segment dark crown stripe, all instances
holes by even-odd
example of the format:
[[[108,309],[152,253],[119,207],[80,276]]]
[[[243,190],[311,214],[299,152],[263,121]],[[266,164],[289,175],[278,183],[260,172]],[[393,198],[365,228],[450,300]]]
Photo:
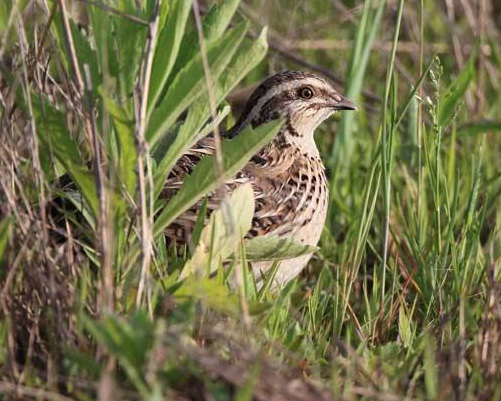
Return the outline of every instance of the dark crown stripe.
[[[325,86],[330,86],[324,79],[313,74],[300,71],[283,71],[264,80],[254,91],[247,102],[240,117],[235,124],[225,135],[231,138],[237,135],[246,125],[250,123],[254,126],[259,125],[271,120],[280,116],[272,110],[277,110],[277,102],[286,101],[290,99],[294,99],[296,89],[292,89],[295,85],[290,84],[296,81],[300,82],[306,80],[313,80],[319,83],[318,85],[309,83],[317,93],[329,93],[325,90]],[[259,106],[270,93],[276,94]],[[280,91],[282,84],[285,90]],[[296,132],[295,130],[290,130]]]

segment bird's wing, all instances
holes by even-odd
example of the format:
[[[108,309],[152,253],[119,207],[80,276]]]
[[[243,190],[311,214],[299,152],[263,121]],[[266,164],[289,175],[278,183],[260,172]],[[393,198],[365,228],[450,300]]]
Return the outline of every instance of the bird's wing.
[[[215,150],[214,138],[211,136],[204,138],[191,148],[179,159],[166,180],[163,190],[160,197],[168,202],[174,196],[181,187],[187,176],[192,173],[194,169],[203,157],[214,154]],[[169,243],[178,246],[188,243],[205,199],[202,199],[182,214],[166,229],[165,234]],[[218,208],[225,194],[229,194],[239,185],[249,182],[249,178],[238,173],[237,176],[226,180],[223,188],[210,192],[206,198],[207,202],[206,217],[206,222],[211,213]]]
[[[218,208],[224,194],[230,194],[236,187],[245,183],[251,183],[254,192],[255,202],[255,210],[251,229],[246,237],[252,237],[266,235],[277,235],[282,236],[293,235],[297,229],[308,222],[314,210],[307,206],[313,204],[311,197],[320,197],[320,186],[324,172],[322,168],[318,169],[309,162],[299,164],[296,153],[275,147],[270,147],[264,149],[257,155],[236,175],[226,180],[224,189],[211,192],[207,197],[207,219],[212,211]],[[182,185],[185,179],[204,156],[213,154],[215,150],[213,137],[206,137],[185,153],[178,161],[166,181],[162,195],[163,199],[170,200]],[[187,243],[193,230],[203,203],[202,199],[176,219],[167,229],[165,233],[170,243],[174,243],[178,245]]]

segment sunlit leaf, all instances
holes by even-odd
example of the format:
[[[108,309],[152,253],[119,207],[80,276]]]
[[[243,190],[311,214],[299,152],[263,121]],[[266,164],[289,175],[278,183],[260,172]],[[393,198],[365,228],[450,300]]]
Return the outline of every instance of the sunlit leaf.
[[[115,101],[100,88],[99,91],[103,100],[106,109],[111,118],[117,135],[118,149],[118,173],[122,181],[130,194],[134,194],[136,183],[136,164],[137,156],[135,144],[134,129],[134,122],[124,109],[119,106]]]
[[[409,347],[411,343],[412,337],[412,333],[411,322],[405,311],[404,307],[401,305],[399,312],[399,318],[398,322],[399,332],[399,336],[401,340],[405,347]]]
[[[150,87],[148,103],[150,109],[149,114],[153,108],[170,74],[176,60],[182,39],[184,35],[185,28],[192,2],[192,0],[175,0],[172,3],[164,26],[158,37],[155,54],[152,66]]]
[[[237,314],[239,310],[239,305],[238,300],[235,294],[230,292],[228,287],[220,283],[215,279],[204,278],[202,277],[190,276],[183,281],[182,285],[175,291],[174,296],[181,299],[187,297],[192,297],[202,301],[207,305],[221,312],[233,315]]]
[[[466,91],[470,83],[475,78],[475,66],[476,52],[473,52],[468,62],[458,76],[451,85],[443,98],[440,102],[438,113],[438,123],[443,127],[448,126],[455,114],[459,103]]]
[[[245,240],[245,246],[247,258],[250,261],[270,261],[287,259],[313,253],[317,251],[319,247],[302,244],[299,240],[292,237],[281,238],[277,236],[273,236],[267,237],[259,236],[251,239]]]
[[[192,274],[200,276],[205,274],[209,275],[215,271],[219,264],[226,260],[238,247],[240,241],[250,229],[254,212],[254,199],[253,190],[251,184],[245,184],[235,189],[232,193],[228,200],[224,199],[219,209],[211,214],[209,222],[202,231],[199,243],[192,258],[186,264],[180,276],[182,278]]]

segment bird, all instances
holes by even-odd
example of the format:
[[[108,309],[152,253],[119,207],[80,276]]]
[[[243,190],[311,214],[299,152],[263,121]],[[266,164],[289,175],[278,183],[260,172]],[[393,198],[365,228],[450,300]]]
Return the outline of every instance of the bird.
[[[224,182],[224,191],[215,191],[208,195],[206,203],[208,213],[217,209],[222,199],[222,192],[228,194],[241,185],[250,183],[254,193],[255,207],[251,229],[247,234],[248,238],[264,236],[292,237],[306,245],[317,246],[326,219],[329,194],[324,166],[314,140],[315,129],[330,116],[339,110],[357,110],[355,104],[337,91],[327,80],[316,74],[300,71],[282,71],[265,79],[254,91],[246,102],[241,115],[229,130],[221,134],[223,138],[233,139],[249,125],[254,128],[276,119],[282,119],[282,126],[275,138],[254,155],[238,173]],[[184,180],[202,158],[215,153],[215,138],[210,135],[199,141],[181,156],[167,178],[161,197],[169,201],[181,187]],[[164,232],[168,242],[177,246],[188,243],[203,205],[201,201],[177,218]],[[308,254],[282,261],[273,279],[273,286],[282,286],[297,276],[307,264],[312,255]],[[252,270],[258,281],[270,269],[272,262],[252,262]]]

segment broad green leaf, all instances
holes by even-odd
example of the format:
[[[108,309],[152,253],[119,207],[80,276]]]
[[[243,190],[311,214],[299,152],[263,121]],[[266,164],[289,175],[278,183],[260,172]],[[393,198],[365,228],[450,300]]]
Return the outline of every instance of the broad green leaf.
[[[78,146],[67,129],[65,122],[65,117],[63,113],[54,109],[48,104],[42,105],[41,100],[35,100],[35,105],[34,110],[41,141],[50,149],[51,149],[58,160],[64,167],[74,182],[79,188],[83,196],[88,203],[95,217],[98,213],[98,202],[97,193],[93,176],[87,168],[81,158],[78,150]]]
[[[110,28],[110,17],[107,12],[98,7],[87,7],[87,11],[89,16],[89,20],[96,50],[97,58],[102,74],[106,73],[108,71],[103,71],[103,66],[108,65],[108,57],[109,53],[108,48],[111,42],[109,38],[112,34],[112,30]]]
[[[269,302],[257,301],[250,301],[249,304],[249,311],[250,315],[254,316],[258,316],[263,314],[264,312],[268,311],[273,307],[273,303]],[[263,289],[261,288],[260,292]]]
[[[158,29],[160,33],[161,31],[165,25],[166,22],[172,6],[172,3],[169,1],[163,1],[158,5],[160,6],[159,13],[159,22]],[[156,0],[149,0],[151,4],[151,5],[148,12],[151,16],[152,15],[155,5]]]
[[[121,41],[116,36],[116,29],[115,18],[119,18],[98,7],[87,7],[86,9],[89,17],[91,37],[97,60],[97,65],[101,75],[101,83],[109,93],[118,93],[117,84],[121,83],[119,89],[123,90],[120,97],[124,99],[125,93],[123,82],[119,82],[120,67],[122,68],[119,61],[117,42]]]
[[[203,136],[198,132],[199,127],[195,130],[191,129],[195,124],[200,116],[201,108],[194,106],[190,111],[184,124],[172,135],[168,136],[164,140],[174,138],[173,142],[169,145],[167,151],[159,162],[154,174],[155,199],[159,196],[170,171],[181,156],[195,143],[197,138]],[[229,113],[229,107],[226,107],[216,115],[215,124],[219,124]],[[214,125],[211,121],[203,131],[209,130],[206,135],[213,129]]]
[[[240,0],[224,0],[212,7],[209,12],[204,18],[202,26],[205,40],[210,41],[221,37],[231,21],[238,7]]]
[[[482,121],[476,121],[466,124],[462,126],[457,129],[457,133],[460,135],[474,135],[483,134],[491,132],[501,132],[501,121],[496,121],[484,120]]]
[[[202,277],[190,276],[184,280],[182,284],[174,293],[174,297],[178,299],[189,297],[197,299],[203,302],[207,305],[221,312],[236,316],[240,310],[237,296],[231,293],[229,289],[226,285],[220,283],[215,279],[204,278]]]
[[[142,373],[142,369],[148,352],[152,344],[153,332],[153,326],[143,314],[139,313],[135,316],[128,320],[121,318],[110,316],[99,322],[97,322],[88,317],[84,319],[85,327],[97,341],[108,349],[117,359],[124,369],[129,378],[143,397],[147,395],[149,392]]]
[[[55,152],[56,157],[60,158],[61,163],[71,163],[77,165],[83,166],[84,164],[80,154],[78,145],[69,132],[66,126],[64,113],[53,108],[44,101],[39,99],[41,101],[35,100],[34,112],[37,124],[42,128],[40,131],[41,140],[49,144],[51,149]]]
[[[112,96],[108,95],[101,85],[99,91],[105,108],[114,128],[108,135],[110,145],[108,151],[110,163],[113,173],[110,175],[110,189],[114,190],[108,192],[110,199],[110,220],[114,222],[114,233],[111,248],[114,252],[116,264],[120,264],[123,253],[122,251],[126,241],[127,231],[126,227],[129,223],[129,211],[127,199],[136,199],[136,187],[137,181],[136,168],[137,156],[134,131],[134,123],[133,119],[126,110],[115,101]]]
[[[107,95],[102,88],[98,88],[106,109],[112,120],[117,135],[118,147],[118,154],[119,160],[117,161],[118,167],[117,172],[128,191],[132,195],[134,194],[137,180],[136,171],[135,172],[137,156],[135,144],[134,129],[134,122],[127,112],[114,101],[111,96]]]
[[[158,1],[160,17],[160,22],[162,22],[163,13],[164,13],[169,10],[170,2],[170,1],[147,0],[139,3],[142,13],[150,16],[150,19],[152,19],[153,12],[154,12],[157,1]],[[136,4],[138,4],[137,1]]]
[[[204,37],[207,42],[211,42],[221,37],[228,26],[239,4],[240,0],[224,0],[218,4],[214,5],[203,19],[202,26]],[[199,50],[199,42],[198,33],[195,26],[183,39],[175,65],[173,72],[176,73],[183,68],[186,64]]]
[[[7,30],[9,16],[11,12],[11,5],[6,2],[2,1],[1,3],[0,1],[0,35],[3,37],[6,33],[6,28]]]
[[[250,239],[244,241],[247,259],[250,261],[271,261],[292,258],[312,253],[317,251],[318,247],[303,244],[299,241],[291,237],[281,238],[277,236],[263,237],[261,236]]]
[[[197,247],[192,258],[186,263],[184,268],[181,273],[180,278],[184,278],[195,273],[198,276],[209,275],[215,271],[219,264],[225,260],[234,253],[240,241],[250,229],[254,212],[254,198],[252,186],[249,183],[236,188],[228,199],[223,201],[218,210],[212,213],[209,222],[202,231],[199,245]]]
[[[443,127],[447,127],[455,115],[457,106],[465,93],[470,83],[475,78],[475,64],[476,52],[474,51],[470,57],[469,61],[449,88],[447,92],[440,102],[438,113],[438,123]]]
[[[176,194],[168,203],[156,220],[154,227],[154,236],[161,235],[166,228],[183,212],[192,206],[205,195],[214,190],[219,186],[220,180],[214,167],[214,156],[208,156],[203,158],[195,168],[191,175],[186,178],[181,188]],[[226,177],[230,178],[236,174],[259,150],[273,139],[280,129],[282,122],[278,120],[265,125],[260,126],[255,129],[249,127],[232,140],[222,141],[223,166],[223,171]]]
[[[201,56],[199,52],[177,75],[158,108],[152,114],[149,128],[147,132],[147,138],[153,147],[162,135],[167,131],[186,108],[195,100],[206,91],[206,87]],[[240,24],[236,27],[227,33],[220,39],[209,44],[207,50],[207,56],[211,70],[211,75],[215,81],[224,70],[241,42],[248,28],[248,22]]]
[[[91,79],[92,84],[95,92],[100,84],[101,79],[98,66],[96,52],[92,49],[91,44],[88,39],[71,19],[70,23],[72,35],[76,53],[77,55],[81,73],[84,74],[84,66],[86,63],[89,67]]]
[[[193,0],[174,0],[169,12],[166,23],[159,35],[155,50],[155,54],[152,66],[150,87],[148,103],[148,115],[150,115],[175,63],[181,42],[184,35],[186,23]]]
[[[123,99],[131,98],[141,62],[148,29],[144,26],[121,16],[112,16],[115,33],[114,38],[114,45],[116,48],[116,58],[119,70],[120,86]],[[137,14],[137,9],[134,0],[119,0],[117,4],[120,11],[133,15]]]
[[[89,207],[92,213],[93,217],[98,216],[99,212],[98,198],[95,183],[94,177],[88,169],[79,166],[69,162],[66,164],[59,159],[61,163],[66,169],[72,180],[78,187]]]
[[[67,50],[64,37],[65,38],[64,34],[63,25],[60,12],[56,12],[53,18],[54,18],[53,22],[50,26],[51,32],[55,43],[58,50],[58,57],[60,58],[61,62],[66,70],[69,71],[70,66],[68,57],[67,56]]]
[[[155,188],[155,195],[158,196],[169,173],[172,168],[181,155],[194,144],[199,137],[203,136],[199,131],[204,123],[210,117],[209,102],[206,94],[202,97],[197,99],[189,111],[186,119],[175,138],[160,162],[154,176]],[[234,55],[225,73],[220,76],[217,81],[214,92],[216,103],[219,104],[238,83],[250,71],[261,62],[265,55],[268,47],[266,39],[266,27],[261,33],[258,39],[254,41],[248,46],[240,46]],[[218,115],[217,122],[226,115],[224,110]]]

